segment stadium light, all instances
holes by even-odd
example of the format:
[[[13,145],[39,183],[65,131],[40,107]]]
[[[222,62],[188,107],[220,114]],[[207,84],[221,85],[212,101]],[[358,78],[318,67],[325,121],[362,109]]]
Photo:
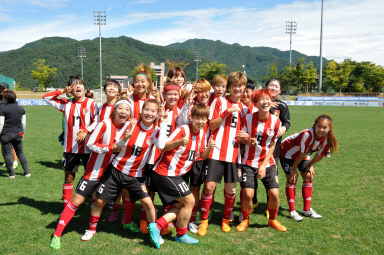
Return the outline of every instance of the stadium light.
[[[202,61],[201,60],[198,52],[194,52],[194,60],[196,63],[196,79],[194,80],[198,80],[199,76],[198,75],[198,63]]]
[[[81,76],[83,81],[84,79],[83,64],[83,58],[87,57],[86,56],[85,48],[82,46],[81,46],[77,48],[77,57],[80,58],[81,62]]]
[[[292,34],[296,34],[297,27],[297,23],[294,21],[286,21],[286,34],[289,34],[290,36],[290,54],[289,65],[291,68],[292,58]]]
[[[94,24],[99,26],[99,50],[100,68],[100,103],[102,103],[102,87],[103,89],[102,82],[102,56],[101,37],[101,25],[106,25],[106,12],[104,11],[94,11]]]
[[[319,82],[319,93],[323,92],[322,91],[322,73],[323,65],[322,54],[322,50],[323,32],[323,0],[321,2],[321,19],[320,36],[320,59]]]

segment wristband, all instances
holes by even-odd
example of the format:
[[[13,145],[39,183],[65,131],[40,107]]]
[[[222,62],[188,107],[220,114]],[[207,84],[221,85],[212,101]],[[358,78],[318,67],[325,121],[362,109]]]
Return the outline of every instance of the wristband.
[[[220,117],[224,119],[230,114],[231,114],[228,110],[227,108],[223,113],[221,113]]]

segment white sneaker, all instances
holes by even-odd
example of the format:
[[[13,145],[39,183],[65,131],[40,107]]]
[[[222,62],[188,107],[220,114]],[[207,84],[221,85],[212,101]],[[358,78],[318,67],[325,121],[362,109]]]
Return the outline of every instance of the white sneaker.
[[[86,230],[85,234],[81,237],[81,240],[84,241],[88,241],[92,239],[94,235],[95,236],[96,235],[96,231]]]
[[[161,236],[160,234],[159,243],[161,245],[165,244],[164,243],[164,240]]]
[[[291,211],[290,214],[291,218],[298,222],[303,220],[303,217],[300,216],[297,211]]]
[[[229,218],[229,222],[234,222],[234,212],[233,209]]]
[[[318,214],[317,214],[311,207],[309,211],[303,211],[303,215],[307,217],[310,217],[316,219],[321,219],[322,217],[322,216]]]
[[[18,165],[18,162],[16,161],[14,161],[12,167],[14,168],[12,169],[17,169]]]
[[[188,225],[188,228],[191,233],[195,233],[195,235],[198,231],[198,227],[194,222],[190,222]]]
[[[240,212],[238,221],[239,221],[240,224],[243,220],[243,216],[241,212]]]

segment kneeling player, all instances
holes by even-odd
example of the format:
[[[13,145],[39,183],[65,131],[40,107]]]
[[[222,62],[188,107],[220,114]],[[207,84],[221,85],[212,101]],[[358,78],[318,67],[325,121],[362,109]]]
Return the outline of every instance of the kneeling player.
[[[172,208],[168,210],[165,214],[156,221],[157,227],[156,235],[160,237],[160,232],[170,222],[177,219],[176,235],[175,240],[179,242],[191,244],[197,244],[199,241],[191,237],[187,233],[187,228],[194,204],[194,198],[188,186],[182,178],[191,168],[197,154],[200,153],[202,159],[206,159],[215,144],[214,140],[210,140],[207,148],[204,152],[205,142],[205,136],[204,127],[208,119],[209,113],[209,108],[204,105],[196,105],[192,108],[191,115],[191,124],[178,127],[171,135],[165,146],[159,162],[154,167],[150,182],[153,190],[157,191],[164,206],[172,204]]]
[[[268,113],[271,107],[272,99],[270,91],[266,89],[262,89],[253,93],[252,98],[253,102],[258,109],[258,112],[248,114],[243,120],[243,131],[248,134],[242,133],[238,136],[247,142],[244,156],[242,160],[242,178],[241,185],[242,189],[241,202],[243,221],[235,228],[240,232],[245,231],[249,224],[249,216],[252,210],[252,200],[254,193],[254,185],[256,177],[261,179],[267,191],[268,197],[267,209],[269,213],[268,225],[280,231],[285,232],[286,228],[277,221],[276,218],[279,206],[279,189],[277,169],[274,159],[273,154],[278,137],[278,133],[281,126],[280,120],[275,116]]]
[[[123,136],[124,131],[128,125],[127,121],[130,117],[131,111],[128,101],[123,100],[116,103],[111,118],[99,123],[87,142],[87,147],[91,150],[91,154],[83,176],[79,181],[77,187],[76,192],[72,200],[67,203],[62,213],[58,224],[50,244],[50,247],[54,249],[61,249],[61,244],[60,240],[63,231],[74,215],[76,211],[85,200],[97,188],[104,173],[113,156],[113,149],[116,148],[115,141],[119,139]]]

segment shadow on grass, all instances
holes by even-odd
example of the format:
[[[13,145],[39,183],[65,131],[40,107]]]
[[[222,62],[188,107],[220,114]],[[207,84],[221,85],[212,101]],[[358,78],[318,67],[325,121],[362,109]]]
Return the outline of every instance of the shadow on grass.
[[[57,170],[62,170],[62,162],[61,160],[57,160],[55,161],[39,161],[35,162],[38,163],[43,166],[50,168],[59,169]]]

